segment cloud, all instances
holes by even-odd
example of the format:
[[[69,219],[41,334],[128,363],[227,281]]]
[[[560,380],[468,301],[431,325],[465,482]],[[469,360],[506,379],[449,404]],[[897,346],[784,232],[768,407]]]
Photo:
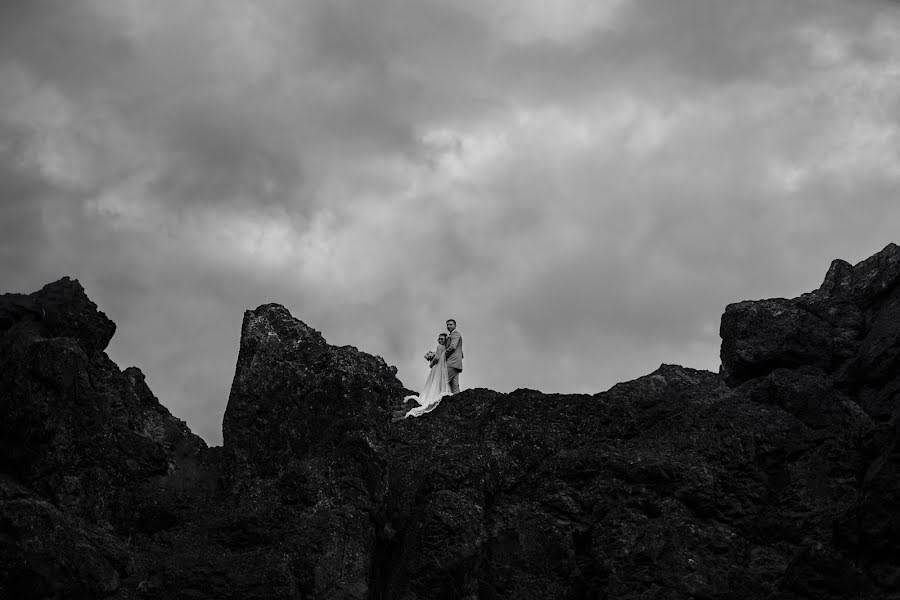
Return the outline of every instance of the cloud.
[[[670,362],[717,369],[719,315],[728,302],[757,297],[796,295],[817,286],[832,257],[860,260],[892,241],[897,217],[898,28],[900,15],[891,3],[655,1],[478,2],[323,0],[266,2],[38,0],[0,4],[0,288],[27,292],[65,274],[80,278],[93,299],[120,325],[108,352],[121,366],[138,365],[161,400],[208,440],[216,444],[236,358],[241,313],[264,302],[279,301],[335,343],[355,345],[397,364],[405,385],[415,388],[426,374],[420,357],[451,315],[467,340],[463,387],[532,387],[552,391],[597,391]]]

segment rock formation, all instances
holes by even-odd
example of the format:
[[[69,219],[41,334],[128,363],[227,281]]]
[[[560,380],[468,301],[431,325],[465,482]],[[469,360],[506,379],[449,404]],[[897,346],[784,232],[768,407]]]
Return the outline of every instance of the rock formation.
[[[720,374],[663,364],[656,372],[595,395],[557,395],[522,389],[506,395],[483,389],[466,390],[419,419],[392,420],[407,392],[385,361],[350,347],[335,347],[276,303],[245,312],[234,380],[223,424],[224,446],[209,448],[155,399],[138,368],[119,369],[104,352],[116,328],[74,280],[62,279],[34,293],[0,295],[0,598],[309,599],[641,599],[900,598],[900,253],[892,244],[856,266],[834,260],[820,289],[793,299],[770,299],[729,305],[723,314]]]

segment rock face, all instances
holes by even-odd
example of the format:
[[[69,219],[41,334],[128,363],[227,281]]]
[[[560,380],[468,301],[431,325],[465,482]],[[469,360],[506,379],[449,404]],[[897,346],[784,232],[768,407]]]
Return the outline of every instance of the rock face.
[[[798,298],[736,303],[724,310],[720,374],[669,365],[596,395],[552,395],[524,389],[506,395],[483,389],[466,390],[418,419],[391,421],[407,392],[384,361],[351,347],[335,347],[276,303],[245,313],[235,375],[223,424],[224,446],[210,449],[157,401],[134,366],[121,372],[103,352],[115,328],[74,281],[63,279],[31,295],[9,294],[0,297],[0,598],[107,598],[478,599],[900,598],[900,248],[892,245],[856,266],[835,260],[820,288]]]
[[[136,558],[128,540],[133,533],[151,526],[167,515],[156,513],[147,489],[153,481],[170,473],[178,462],[197,460],[207,445],[161,405],[145,385],[142,373],[134,367],[121,372],[103,351],[115,330],[114,324],[90,301],[77,281],[62,279],[29,296],[9,294],[0,297],[0,493],[0,598],[102,597],[116,592],[135,572]]]
[[[245,313],[236,372],[223,424],[227,482],[224,487],[231,513],[225,524],[231,536],[240,536],[241,552],[264,552],[270,561],[281,565],[279,589],[258,597],[311,598],[366,598],[377,534],[373,521],[384,500],[387,452],[384,445],[390,420],[390,406],[405,393],[395,371],[380,358],[365,354],[352,347],[329,346],[319,333],[293,317],[283,306],[271,303]],[[259,590],[267,590],[267,582],[259,581]]]

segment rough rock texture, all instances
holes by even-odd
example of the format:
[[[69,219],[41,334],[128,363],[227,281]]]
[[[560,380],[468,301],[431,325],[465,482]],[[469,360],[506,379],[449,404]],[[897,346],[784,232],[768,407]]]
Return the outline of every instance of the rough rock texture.
[[[724,310],[720,374],[670,365],[597,395],[553,395],[522,389],[506,395],[483,389],[466,390],[418,419],[395,419],[407,392],[384,361],[350,347],[335,347],[276,303],[245,313],[235,375],[223,425],[224,446],[210,449],[158,403],[136,367],[120,371],[103,352],[115,327],[87,298],[78,283],[65,278],[33,294],[0,295],[0,534],[0,598],[67,598],[540,599],[823,598],[900,599],[900,249],[892,245],[856,266],[835,260],[819,289],[798,298],[736,303]]]
[[[136,567],[128,542],[135,531],[154,523],[153,501],[145,489],[153,480],[171,473],[179,462],[197,458],[207,445],[161,405],[146,386],[141,372],[134,367],[122,373],[103,351],[116,326],[88,299],[79,283],[65,278],[29,296],[9,294],[0,297],[0,515],[0,598],[97,597],[117,592]]]
[[[292,317],[284,307],[272,303],[245,313],[236,372],[223,424],[224,448],[228,462],[226,491],[233,514],[228,531],[253,536],[271,558],[284,562],[284,597],[322,598],[327,597],[366,598],[377,533],[372,520],[383,502],[386,455],[384,444],[390,420],[390,406],[405,393],[394,369],[378,358],[349,347],[328,346],[321,334]]]

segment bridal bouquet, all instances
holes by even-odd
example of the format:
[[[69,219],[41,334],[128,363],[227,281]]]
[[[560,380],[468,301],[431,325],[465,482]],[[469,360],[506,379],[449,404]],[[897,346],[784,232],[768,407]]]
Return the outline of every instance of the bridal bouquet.
[[[428,351],[424,356],[424,358],[429,361],[430,361],[435,357],[435,353],[432,351]]]

